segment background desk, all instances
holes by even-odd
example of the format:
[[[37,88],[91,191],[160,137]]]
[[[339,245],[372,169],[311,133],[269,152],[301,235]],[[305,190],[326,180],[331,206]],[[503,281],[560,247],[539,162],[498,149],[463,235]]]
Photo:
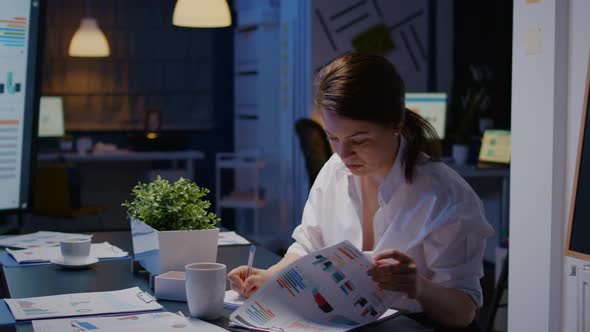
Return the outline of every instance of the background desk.
[[[165,161],[172,161],[177,169],[179,161],[186,161],[186,171],[191,179],[194,177],[194,161],[204,159],[205,156],[203,152],[190,150],[184,151],[155,151],[143,152],[120,150],[118,151],[83,154],[73,153],[39,153],[36,159],[40,162],[58,162],[62,161],[76,163],[111,162],[128,162],[132,161],[136,162]]]
[[[195,162],[205,159],[205,153],[198,151],[189,150],[185,151],[153,151],[147,152],[121,151],[105,153],[95,153],[82,155],[75,153],[40,153],[37,157],[39,164],[60,163],[64,162],[74,164],[80,175],[80,206],[98,206],[107,208],[104,212],[97,216],[89,216],[72,219],[41,216],[36,215],[31,227],[26,229],[33,231],[38,223],[42,229],[71,232],[130,229],[126,221],[125,209],[121,207],[121,203],[130,199],[131,190],[139,181],[147,182],[157,174],[162,174],[163,179],[170,175],[182,176],[194,180],[195,174]],[[29,224],[32,218],[26,218],[25,225]]]
[[[496,262],[496,247],[505,247],[509,228],[509,212],[510,190],[510,168],[478,168],[473,165],[459,165],[446,163],[467,181],[481,198],[486,208],[486,215],[490,223],[496,232],[487,242],[486,251],[484,257],[488,262]],[[496,212],[492,207],[497,204],[498,208]]]
[[[3,268],[5,274],[8,287],[13,298],[41,296],[80,292],[109,291],[137,286],[153,294],[149,286],[149,280],[147,274],[133,273],[130,261],[103,261],[86,270],[64,270],[54,265],[43,265],[28,267],[21,267]],[[364,329],[366,331],[431,331],[427,327],[404,316],[400,316]],[[247,262],[249,246],[228,246],[219,248],[218,255],[218,261],[227,265],[228,270]],[[131,250],[131,238],[129,232],[112,232],[108,233],[95,233],[93,241],[108,241],[125,250]],[[279,256],[259,246],[256,252],[254,266],[260,268],[266,268],[280,260]],[[188,316],[189,312],[185,302],[163,301],[157,301],[171,312],[181,311]],[[33,331],[31,324],[18,324],[14,327],[8,327],[0,331]],[[227,326],[230,311],[226,310],[223,318],[210,322],[223,327]]]

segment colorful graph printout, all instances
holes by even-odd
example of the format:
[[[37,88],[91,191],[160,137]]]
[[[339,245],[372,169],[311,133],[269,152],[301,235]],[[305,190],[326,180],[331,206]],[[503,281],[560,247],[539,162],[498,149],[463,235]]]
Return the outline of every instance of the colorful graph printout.
[[[348,242],[343,242],[302,257],[285,268],[270,280],[230,316],[231,326],[245,327],[251,330],[280,331],[290,332],[295,331],[346,331],[374,321],[386,313],[390,315],[396,312],[388,310],[394,300],[393,294],[387,292],[378,298],[373,294],[381,294],[377,286],[367,274],[367,270],[374,265],[371,260]]]
[[[294,297],[296,297],[296,293],[300,293],[301,290],[305,289],[305,284],[303,283],[303,279],[299,273],[294,269],[290,269],[280,277],[276,281],[282,288],[286,290]]]
[[[40,231],[38,232],[24,235],[12,236],[0,239],[0,246],[4,247],[21,248],[34,248],[45,247],[58,246],[62,240],[72,238],[91,238],[92,235],[56,232]]]
[[[162,309],[162,306],[157,303],[151,296],[137,287],[117,291],[107,292],[79,293],[30,298],[14,299],[4,299],[8,306],[14,317],[17,321],[47,318],[68,317],[107,314],[153,311]]]
[[[189,319],[170,312],[156,312],[158,313],[137,314],[124,316],[104,317],[95,317],[58,319],[38,320],[32,322],[33,327],[35,332],[81,332],[88,331],[99,332],[103,331],[114,332],[143,331],[141,332],[170,331],[185,332],[208,331],[225,331],[225,330],[212,324],[196,319]]]

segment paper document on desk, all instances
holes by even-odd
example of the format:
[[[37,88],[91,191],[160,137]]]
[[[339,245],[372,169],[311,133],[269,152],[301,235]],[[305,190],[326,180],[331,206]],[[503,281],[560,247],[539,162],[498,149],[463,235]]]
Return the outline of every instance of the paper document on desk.
[[[347,331],[394,314],[395,310],[388,310],[394,301],[394,294],[379,288],[366,272],[375,264],[347,240],[336,245],[322,249],[301,258],[287,266],[272,278],[230,316],[230,326],[244,327],[251,330],[274,331],[278,330],[287,332],[296,331]]]
[[[60,319],[38,320],[32,322],[33,328],[35,332],[61,332],[102,331],[117,332],[140,331],[184,331],[188,332],[207,331],[227,331],[223,329],[207,322],[192,318],[186,318],[170,312],[159,312],[155,313],[122,316],[108,317],[97,317]]]
[[[225,292],[224,303],[224,307],[231,309],[236,309],[242,305],[244,304],[247,299],[243,297],[233,290],[228,290]]]
[[[219,232],[218,245],[222,246],[225,245],[247,245],[251,243],[246,239],[235,232],[234,231],[230,231],[228,232]]]
[[[4,299],[8,306],[14,317],[18,321],[51,318],[83,316],[140,312],[153,311],[162,309],[162,306],[156,302],[154,298],[137,287],[127,289],[107,292],[77,293],[42,297],[11,299]]]
[[[60,258],[61,256],[61,247],[47,247],[45,248],[17,249],[6,249],[6,252],[10,254],[17,263],[31,263],[48,262]],[[108,258],[119,258],[128,256],[127,252],[107,242],[95,243],[91,244],[90,257],[93,257],[101,259]]]
[[[12,236],[0,239],[0,246],[4,247],[19,248],[30,248],[47,247],[58,246],[62,240],[72,238],[91,238],[92,235],[69,233],[40,231],[39,232],[23,235]]]

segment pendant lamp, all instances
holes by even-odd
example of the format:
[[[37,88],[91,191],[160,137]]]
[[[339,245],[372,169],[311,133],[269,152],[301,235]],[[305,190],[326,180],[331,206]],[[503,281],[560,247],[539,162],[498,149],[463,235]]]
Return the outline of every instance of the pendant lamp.
[[[74,57],[106,57],[110,55],[110,48],[106,37],[99,27],[96,19],[91,17],[90,10],[89,0],[86,1],[86,17],[81,20],[80,26],[74,35],[70,43],[68,54]]]
[[[232,23],[230,10],[226,0],[177,0],[173,15],[173,25],[177,26],[186,27],[204,28],[227,27]]]

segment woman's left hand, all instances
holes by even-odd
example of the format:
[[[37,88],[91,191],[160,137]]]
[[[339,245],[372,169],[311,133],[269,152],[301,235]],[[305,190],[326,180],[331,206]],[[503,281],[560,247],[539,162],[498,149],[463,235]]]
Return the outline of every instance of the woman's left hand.
[[[411,257],[400,251],[391,249],[382,251],[378,253],[374,256],[374,261],[377,266],[369,270],[367,274],[377,283],[380,288],[388,290],[406,293],[409,298],[414,299],[419,298],[422,287],[423,279],[417,273],[416,265]],[[383,260],[389,258],[398,261],[394,263]]]

